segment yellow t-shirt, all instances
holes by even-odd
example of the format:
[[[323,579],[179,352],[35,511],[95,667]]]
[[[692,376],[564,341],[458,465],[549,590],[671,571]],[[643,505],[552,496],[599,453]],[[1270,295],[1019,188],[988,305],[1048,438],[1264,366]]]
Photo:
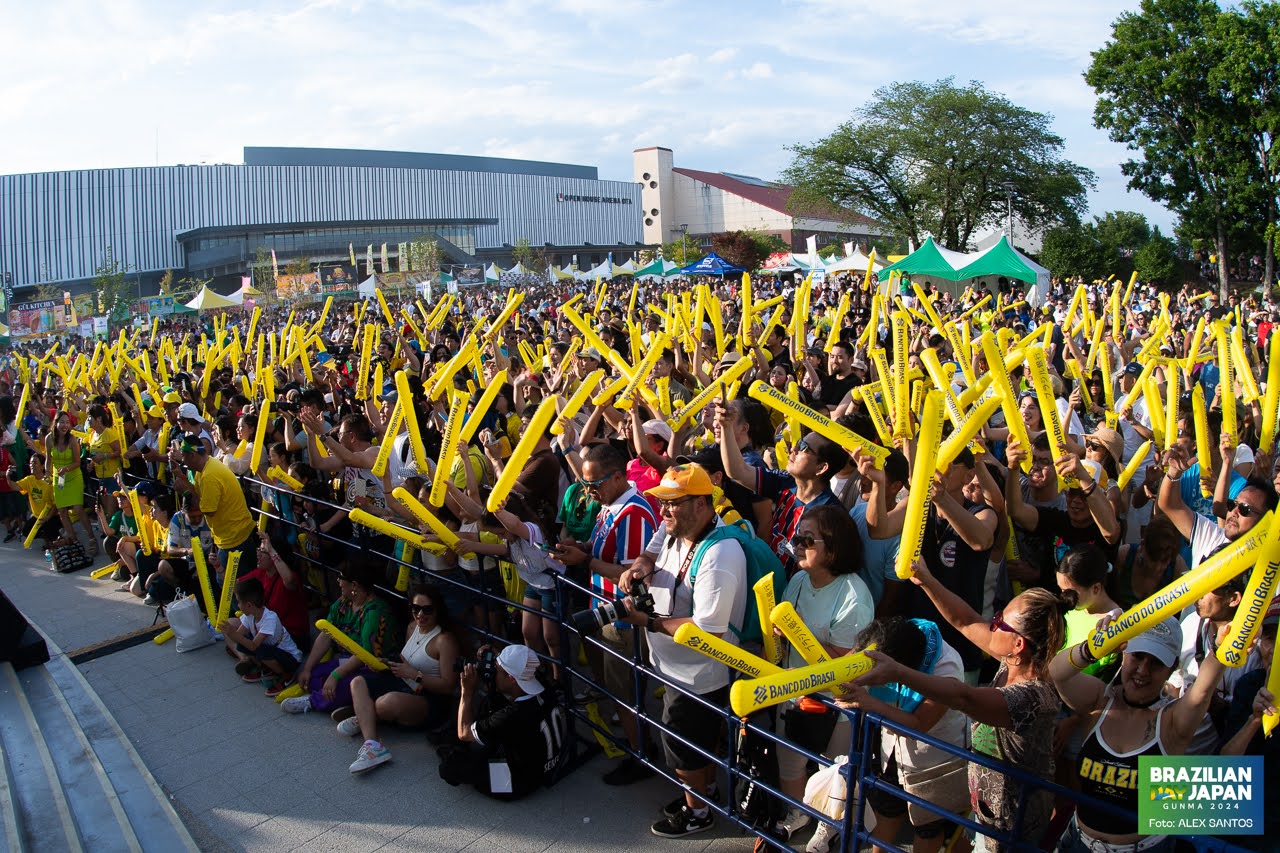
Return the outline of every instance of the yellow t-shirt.
[[[195,486],[199,495],[200,509],[206,518],[215,544],[221,549],[234,547],[244,542],[250,535],[254,527],[254,523],[238,481],[235,476],[225,464],[213,458],[208,458],[203,471],[196,473]]]
[[[101,432],[90,432],[89,449],[91,454],[105,454],[111,457],[95,464],[96,476],[100,478],[112,478],[121,468],[121,462],[118,455],[123,452],[123,439],[120,425],[114,425]]]
[[[19,491],[28,497],[31,513],[38,518],[47,510],[52,508],[53,486],[48,480],[41,480],[33,475],[29,475],[16,482]]]

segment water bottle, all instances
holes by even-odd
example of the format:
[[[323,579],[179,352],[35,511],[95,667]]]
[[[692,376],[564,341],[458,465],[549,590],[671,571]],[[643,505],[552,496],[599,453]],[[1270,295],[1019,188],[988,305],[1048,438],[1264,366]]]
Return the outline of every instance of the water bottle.
[[[53,563],[53,554],[50,549],[46,549],[44,553],[44,557],[46,562]]]

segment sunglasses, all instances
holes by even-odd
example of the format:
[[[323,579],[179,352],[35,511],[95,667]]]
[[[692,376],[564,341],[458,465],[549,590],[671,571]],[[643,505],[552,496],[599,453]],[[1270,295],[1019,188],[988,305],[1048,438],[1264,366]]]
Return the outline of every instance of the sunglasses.
[[[1241,517],[1246,518],[1257,516],[1261,516],[1263,511],[1237,500],[1233,500],[1230,504],[1230,508],[1238,512]]]
[[[614,473],[609,473],[603,477],[593,480],[588,480],[580,478],[579,481],[584,488],[594,488],[599,486],[606,482],[613,477]]]
[[[823,538],[802,534],[793,534],[790,540],[794,547],[800,548],[808,550],[814,548],[815,544],[825,542]]]
[[[1003,611],[998,611],[992,618],[990,625],[990,629],[993,633],[997,630],[1008,633],[1012,633],[1030,643],[1030,641],[1018,630],[1004,621],[1002,617]]]
[[[429,604],[423,605],[411,604],[409,608],[412,615],[416,615],[420,614],[425,615],[432,615],[434,612],[434,606]]]
[[[816,451],[807,443],[807,440],[802,438],[793,446],[792,453],[808,453],[816,455]]]
[[[688,496],[674,500],[658,500],[660,510],[673,510],[680,506],[693,500],[695,496]]]

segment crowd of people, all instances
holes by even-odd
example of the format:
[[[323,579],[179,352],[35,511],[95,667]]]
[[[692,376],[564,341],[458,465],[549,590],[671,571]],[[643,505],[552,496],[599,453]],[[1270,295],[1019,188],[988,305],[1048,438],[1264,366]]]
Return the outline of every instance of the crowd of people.
[[[19,342],[0,357],[0,500],[8,535],[113,561],[120,589],[158,607],[199,589],[205,564],[215,596],[230,583],[240,615],[214,621],[236,674],[293,713],[329,712],[341,735],[362,739],[350,772],[364,773],[390,760],[386,728],[421,729],[439,748],[441,776],[499,797],[523,796],[553,776],[565,756],[565,702],[597,702],[631,750],[604,773],[605,785],[631,785],[665,766],[684,785],[650,830],[673,839],[711,829],[731,679],[730,667],[674,639],[684,624],[759,654],[752,584],[765,564],[779,567],[778,602],[789,602],[829,658],[871,649],[869,673],[819,697],[786,701],[775,724],[786,742],[832,759],[850,750],[849,711],[856,708],[1087,796],[1080,802],[1025,788],[1017,778],[885,727],[878,749],[881,774],[910,793],[973,818],[986,830],[969,840],[943,817],[880,791],[868,791],[868,816],[890,842],[910,837],[915,850],[1004,848],[1011,841],[1062,851],[1170,851],[1176,838],[1138,834],[1136,770],[1140,755],[1267,755],[1267,781],[1280,785],[1275,743],[1260,734],[1276,700],[1266,689],[1280,609],[1272,604],[1240,666],[1225,666],[1215,652],[1231,639],[1253,565],[1097,661],[1080,658],[1094,632],[1273,518],[1280,481],[1274,463],[1277,391],[1267,379],[1274,304],[1118,282],[1056,283],[1046,295],[1001,281],[1000,292],[867,283],[857,275],[803,284],[792,280],[530,285],[518,301],[505,289],[468,288],[429,304],[380,300],[140,324],[115,339]],[[990,376],[1007,371],[1015,400],[985,408],[980,432],[922,486],[917,485],[919,398],[936,389],[956,404],[954,424],[1001,389]],[[801,850],[835,849],[836,826],[793,804],[768,832]],[[815,763],[785,746],[778,753],[778,789],[799,802]],[[1052,401],[1027,362],[993,366],[978,341],[987,334],[1009,352],[1043,351]],[[637,663],[657,674],[662,689],[659,745],[637,715],[659,684],[636,676]],[[615,603],[598,633],[569,628],[571,611]],[[317,615],[386,666],[373,669],[313,621]],[[761,401],[769,388],[812,410],[810,422]],[[784,668],[805,666],[805,657],[779,636]],[[909,521],[922,487],[929,499],[919,532]]]

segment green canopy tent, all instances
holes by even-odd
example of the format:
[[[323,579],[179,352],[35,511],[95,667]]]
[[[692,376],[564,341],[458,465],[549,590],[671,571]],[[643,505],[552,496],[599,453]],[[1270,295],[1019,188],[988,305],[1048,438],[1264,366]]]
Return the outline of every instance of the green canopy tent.
[[[1032,286],[1029,290],[1028,301],[1037,306],[1041,300],[1032,298],[1032,292],[1047,295],[1051,276],[1049,271],[1011,246],[1006,237],[1002,236],[997,242],[985,250],[970,256],[972,260],[958,271],[958,275],[964,279],[999,277],[1021,281]]]

